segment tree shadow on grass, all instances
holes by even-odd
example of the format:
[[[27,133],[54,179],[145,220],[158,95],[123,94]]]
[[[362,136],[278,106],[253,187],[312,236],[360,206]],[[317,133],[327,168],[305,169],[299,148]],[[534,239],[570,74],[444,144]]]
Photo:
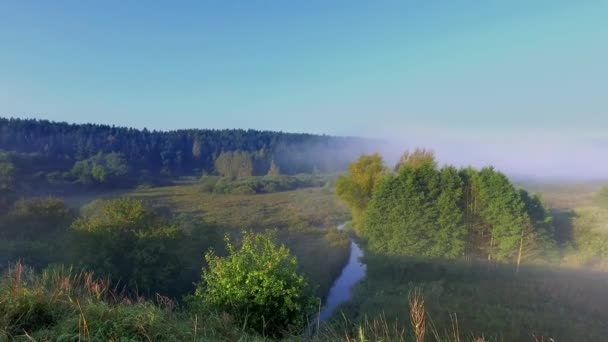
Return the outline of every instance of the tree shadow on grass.
[[[573,240],[573,221],[579,216],[574,210],[570,209],[553,209],[552,212],[553,218],[553,222],[555,229],[555,239],[558,244],[562,246],[566,243]]]

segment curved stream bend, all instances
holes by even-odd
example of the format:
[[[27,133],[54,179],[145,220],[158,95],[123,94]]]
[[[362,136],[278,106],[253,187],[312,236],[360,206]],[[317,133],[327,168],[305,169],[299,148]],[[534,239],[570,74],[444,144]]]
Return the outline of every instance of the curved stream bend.
[[[327,320],[333,313],[337,307],[351,299],[352,295],[351,291],[354,286],[365,277],[366,271],[366,265],[360,262],[360,258],[363,256],[363,252],[353,239],[351,237],[350,256],[348,262],[343,269],[340,275],[333,284],[329,292],[326,303],[320,314],[319,319],[322,321]],[[338,230],[343,230],[346,224],[345,222],[337,227]]]

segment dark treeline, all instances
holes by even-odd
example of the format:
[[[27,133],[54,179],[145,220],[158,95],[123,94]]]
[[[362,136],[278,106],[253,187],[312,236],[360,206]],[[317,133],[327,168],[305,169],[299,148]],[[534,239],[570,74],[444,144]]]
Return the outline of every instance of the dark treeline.
[[[238,152],[238,156],[245,154],[247,160],[236,174],[257,175],[273,174],[279,169],[282,174],[310,173],[315,171],[326,172],[341,170],[357,152],[352,146],[363,146],[361,139],[290,133],[251,130],[229,129],[224,130],[196,129],[169,131],[154,131],[94,124],[72,124],[31,119],[0,118],[0,150],[12,151],[10,158],[13,162],[28,166],[52,179],[60,178],[60,174],[51,173],[72,171],[68,178],[77,180],[81,177],[99,180],[107,176],[129,174],[131,178],[136,177],[199,175],[204,172],[217,173],[218,160],[223,153]],[[229,156],[225,155],[219,162],[225,164]],[[220,171],[231,174],[235,172],[223,170]],[[79,161],[86,161],[77,166]]]

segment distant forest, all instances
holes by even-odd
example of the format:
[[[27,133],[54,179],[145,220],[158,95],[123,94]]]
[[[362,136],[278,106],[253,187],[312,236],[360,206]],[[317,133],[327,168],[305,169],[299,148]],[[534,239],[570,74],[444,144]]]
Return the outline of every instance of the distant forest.
[[[358,138],[235,129],[218,130],[206,129],[194,129],[170,131],[154,131],[94,124],[73,124],[31,119],[0,118],[0,163],[10,163],[14,174],[19,177],[43,178],[50,183],[68,181],[84,183],[102,183],[109,185],[122,182],[139,183],[148,179],[208,174],[246,176],[273,174],[326,173],[345,169],[347,163],[365,150],[364,146],[370,143]]]

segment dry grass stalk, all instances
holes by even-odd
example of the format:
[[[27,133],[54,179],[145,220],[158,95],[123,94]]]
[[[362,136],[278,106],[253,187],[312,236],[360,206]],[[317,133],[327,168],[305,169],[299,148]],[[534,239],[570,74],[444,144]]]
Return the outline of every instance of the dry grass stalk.
[[[11,271],[9,268],[9,272],[11,280],[11,287],[13,294],[17,293],[20,289],[22,285],[23,278],[24,268],[20,261],[19,261],[17,262],[16,262],[13,269]]]
[[[426,314],[424,302],[424,299],[422,295],[419,290],[415,290],[410,294],[409,301],[410,309],[409,311],[411,324],[414,331],[415,342],[423,342],[425,338],[426,332]]]

